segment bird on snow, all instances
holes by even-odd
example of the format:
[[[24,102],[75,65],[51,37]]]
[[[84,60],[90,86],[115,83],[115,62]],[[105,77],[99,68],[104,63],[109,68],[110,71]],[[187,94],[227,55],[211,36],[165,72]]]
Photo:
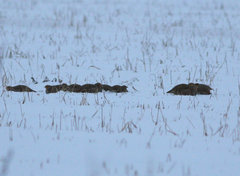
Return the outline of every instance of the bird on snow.
[[[194,83],[190,83],[188,84],[180,84],[176,86],[167,92],[167,93],[171,93],[175,95],[189,95],[194,96],[198,94],[204,95],[208,95],[212,93],[209,91],[213,89],[209,86],[204,84]]]
[[[7,86],[6,89],[7,91],[22,92],[37,92],[28,87],[24,85],[18,85],[16,86]]]

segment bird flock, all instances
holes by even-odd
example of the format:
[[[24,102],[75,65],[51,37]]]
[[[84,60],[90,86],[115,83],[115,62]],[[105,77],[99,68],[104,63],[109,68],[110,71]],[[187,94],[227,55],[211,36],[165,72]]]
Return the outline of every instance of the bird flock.
[[[76,84],[72,84],[68,85],[64,83],[65,84],[53,85],[46,85],[45,87],[45,91],[47,94],[52,93],[56,93],[60,91],[76,93],[96,93],[104,91],[106,91],[118,93],[123,93],[128,92],[127,88],[129,88],[125,85],[122,86],[118,85],[110,86],[110,85],[98,83],[94,84],[86,84],[82,85]],[[211,90],[214,90],[209,86],[204,84],[194,83],[191,83],[187,84],[181,84],[177,85],[166,93],[170,93],[174,95],[187,95],[191,96],[202,95],[209,95],[211,94]],[[22,92],[36,92],[36,91],[24,85],[19,85],[15,86],[7,86],[6,89],[7,91]]]
[[[74,84],[66,85],[68,84],[50,85],[46,85],[45,87],[45,91],[47,94],[52,93],[56,93],[60,91],[68,92],[81,93],[96,93],[104,91],[106,91],[118,93],[128,92],[127,87],[128,86],[122,85],[124,86],[116,85],[112,86],[105,84],[98,83],[94,84],[83,84],[85,85]],[[15,86],[7,86],[6,89],[7,91],[22,92],[36,92],[36,91],[24,85],[19,85]]]

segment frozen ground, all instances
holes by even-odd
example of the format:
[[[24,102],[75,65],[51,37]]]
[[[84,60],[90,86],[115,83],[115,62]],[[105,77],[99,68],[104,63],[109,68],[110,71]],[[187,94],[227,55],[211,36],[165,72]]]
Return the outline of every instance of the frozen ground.
[[[106,0],[101,1],[87,0],[54,0],[50,1],[0,0],[0,61],[1,65],[0,110],[0,176],[67,176],[97,176],[101,175],[136,176],[153,176],[157,175],[184,176],[240,176],[240,78],[240,1],[199,0],[189,1],[170,0],[166,1]],[[81,84],[99,82],[111,85],[124,84],[128,86],[129,93],[118,94],[105,92],[96,94],[77,94],[60,92],[56,94],[44,94],[45,84],[57,84],[58,82],[42,83],[46,76],[51,80],[56,79],[64,82]],[[178,83],[196,82],[208,84],[214,89],[212,96],[174,96],[165,93]],[[5,85],[25,84],[39,92],[36,93],[14,93],[5,91]],[[31,76],[39,83],[32,83]]]

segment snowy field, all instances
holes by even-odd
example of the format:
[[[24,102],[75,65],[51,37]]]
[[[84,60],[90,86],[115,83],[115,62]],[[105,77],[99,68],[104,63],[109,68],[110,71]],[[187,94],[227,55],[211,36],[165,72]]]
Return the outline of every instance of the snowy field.
[[[51,0],[0,0],[0,146],[0,176],[159,176],[240,176],[240,9],[240,1],[197,0],[189,1],[167,0],[169,1],[127,0]],[[69,84],[76,83],[81,84],[98,82],[111,85],[128,85],[128,93],[117,93],[104,92],[95,94],[59,92],[55,94],[46,94],[44,86],[58,84],[60,82]],[[214,89],[211,96],[176,96],[165,93],[176,84],[196,82],[210,85]],[[6,92],[6,86],[24,84],[37,91],[37,93],[22,93]],[[49,82],[42,82],[48,77]],[[32,76],[36,82],[32,81]]]

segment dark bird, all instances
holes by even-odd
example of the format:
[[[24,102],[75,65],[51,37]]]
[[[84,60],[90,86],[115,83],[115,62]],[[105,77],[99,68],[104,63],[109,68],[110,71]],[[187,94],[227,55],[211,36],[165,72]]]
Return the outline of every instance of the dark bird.
[[[112,91],[112,87],[106,84],[102,84],[102,89],[105,91]]]
[[[99,83],[95,83],[97,84],[86,84],[81,86],[81,92],[86,93],[95,93],[102,92],[102,85]]]
[[[102,92],[103,88],[101,83],[97,83],[93,85],[95,86],[93,87],[97,87],[96,88],[98,92]]]
[[[125,86],[116,85],[114,86],[112,86],[112,90],[110,91],[118,93],[128,92],[127,87],[128,86],[123,85]]]
[[[174,88],[167,92],[167,93],[171,93],[175,95],[189,95],[194,96],[198,94],[207,95],[211,94],[210,90],[211,90],[213,89],[208,86],[203,84],[195,83],[191,83],[187,84],[180,84],[174,87]]]
[[[37,92],[28,87],[24,85],[18,85],[16,86],[7,86],[6,89],[7,91],[22,92]]]
[[[74,92],[78,93],[81,92],[81,85],[77,84],[72,84],[68,86],[68,91],[70,92]]]
[[[46,85],[45,87],[47,95],[49,93],[57,93],[58,92],[58,88],[55,86]]]
[[[196,83],[195,84],[197,87],[197,94],[206,95],[207,95],[211,94],[211,90],[214,90],[209,86],[204,84],[200,84]]]
[[[60,91],[68,91],[68,88],[67,84],[62,84],[60,85],[55,85],[53,86],[47,85],[45,87],[47,95],[49,93],[56,93]]]
[[[191,95],[191,91],[189,87],[189,85],[185,84],[180,84],[174,87],[166,93],[171,93],[175,95]]]
[[[64,84],[59,85],[60,90],[65,91],[65,92],[69,90],[69,86],[68,85],[64,83]]]

